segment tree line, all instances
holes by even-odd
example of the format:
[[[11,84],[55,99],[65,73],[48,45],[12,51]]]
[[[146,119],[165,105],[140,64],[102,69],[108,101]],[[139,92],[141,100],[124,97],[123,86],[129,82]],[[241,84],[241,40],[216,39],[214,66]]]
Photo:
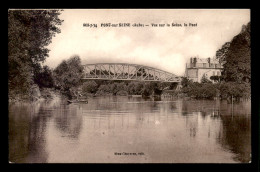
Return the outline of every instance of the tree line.
[[[59,19],[60,11],[58,10],[9,10],[8,13],[8,88],[9,96],[14,96],[18,94],[30,94],[31,87],[35,84],[45,87],[52,87],[53,82],[51,77],[52,73],[48,66],[44,66],[42,65],[45,60],[48,56],[49,50],[45,47],[50,44],[52,39],[56,34],[60,33],[59,25],[61,25],[63,21]]]
[[[53,88],[58,89],[62,93],[72,99],[79,88],[85,94],[105,95],[109,94],[114,95],[139,95],[148,96],[156,94],[161,94],[162,88],[174,89],[177,84],[153,82],[125,81],[89,81],[85,82],[80,79],[83,77],[83,68],[79,55],[74,55],[67,60],[63,60],[55,69],[51,69],[47,66],[44,66],[43,63],[48,56],[49,50],[45,47],[50,44],[52,37],[61,32],[58,26],[63,23],[59,18],[60,10],[8,10],[8,87],[9,95],[24,94],[30,94],[30,89],[32,85],[37,85],[41,88]],[[250,98],[251,90],[251,76],[250,59],[251,55],[250,34],[251,30],[249,21],[248,25],[242,26],[242,31],[229,42],[225,43],[216,53],[216,57],[224,66],[221,76],[213,76],[209,80],[203,77],[201,83],[193,82],[184,77],[181,82],[182,88],[179,93],[190,97],[211,99],[219,95],[223,100],[232,96],[236,98]],[[143,69],[139,69],[137,75],[147,75]],[[101,71],[92,71],[99,73]],[[108,70],[103,72],[108,73]]]
[[[152,95],[158,95],[162,89],[167,87],[174,88],[177,84],[167,83],[153,82],[131,81],[120,81],[98,80],[93,80],[83,81],[82,79],[84,74],[83,69],[79,55],[75,55],[66,60],[62,61],[53,71],[52,78],[53,76],[53,84],[55,88],[60,90],[63,94],[69,96],[67,97],[72,98],[76,96],[78,89],[84,97],[91,94],[94,95],[143,95],[144,97]]]
[[[215,97],[219,97],[222,99],[229,99],[232,97],[238,100],[241,98],[251,98],[251,59],[251,39],[250,34],[251,30],[250,21],[247,25],[243,25],[240,33],[234,37],[230,42],[226,42],[216,53],[216,57],[223,65],[223,71],[221,72],[221,76],[211,76],[209,81],[206,77],[202,77],[201,83],[193,82],[187,78],[183,78],[182,83],[182,92],[187,95],[191,97],[198,98],[206,98],[211,99]],[[211,82],[215,81],[216,83]]]

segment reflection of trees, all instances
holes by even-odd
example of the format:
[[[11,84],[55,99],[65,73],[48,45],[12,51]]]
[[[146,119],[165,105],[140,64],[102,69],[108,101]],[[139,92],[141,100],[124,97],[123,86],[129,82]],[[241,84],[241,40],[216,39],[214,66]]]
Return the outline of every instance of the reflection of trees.
[[[178,110],[176,103],[175,102],[170,104],[170,109],[171,111],[175,111]]]
[[[61,107],[55,117],[55,120],[57,128],[64,134],[70,138],[78,138],[79,135],[81,130],[82,124],[82,116],[78,113],[81,111],[80,107],[74,107],[67,109]]]
[[[249,118],[244,116],[233,116],[235,117],[227,116],[221,116],[221,118],[223,122],[223,135],[220,135],[219,139],[218,139],[222,146],[230,150],[236,154],[236,157],[233,158],[236,160],[242,162],[248,162],[252,159],[250,159],[251,147],[251,123]]]
[[[189,132],[191,137],[196,137],[196,134],[198,130],[198,118],[196,114],[195,116],[191,116],[187,118],[186,119],[186,127],[189,128]]]
[[[9,106],[10,111],[9,112],[9,161],[18,163],[35,162],[40,162],[42,163],[47,162],[48,155],[45,149],[46,146],[45,141],[45,137],[46,123],[48,119],[48,113],[46,117],[46,112],[44,112],[42,107],[38,104],[32,105]]]
[[[46,148],[46,124],[50,117],[49,114],[47,114],[43,107],[40,107],[39,112],[32,117],[31,119],[31,123],[29,133],[29,142],[28,149],[30,153],[27,159],[28,162],[45,163],[47,162],[48,154],[46,151],[45,146]]]
[[[201,111],[200,114],[200,116],[203,118],[201,119],[205,119],[205,117],[209,114],[205,111]]]
[[[9,106],[9,161],[18,163],[25,162],[25,157],[27,156],[28,152],[28,136],[30,121],[29,111],[27,107],[25,106],[19,106],[21,107],[15,106]],[[21,114],[16,114],[16,112],[18,112]]]
[[[209,114],[211,120],[221,120],[223,128],[219,132],[218,141],[225,149],[230,150],[236,155],[234,158],[236,161],[243,162],[250,162],[251,144],[251,128],[250,117],[243,114],[250,114],[250,108],[249,103],[242,103],[234,105],[233,117],[231,116],[232,112],[232,107],[225,102],[213,101],[183,101],[181,106],[183,116],[187,116],[186,125],[190,130],[190,136],[195,136],[197,127],[196,120],[192,115],[194,113],[200,113],[201,120],[205,120]]]
[[[187,115],[188,111],[188,103],[187,105],[186,101],[183,101],[181,105],[183,105],[181,107],[181,111],[183,116]]]
[[[46,129],[48,126],[48,122],[54,115],[55,121],[59,129],[67,136],[71,138],[77,138],[80,132],[81,126],[82,121],[79,107],[71,106],[70,105],[68,109],[64,108],[69,106],[63,106],[59,109],[56,107],[58,103],[60,107],[59,101],[28,104],[18,104],[9,105],[9,161],[17,163],[44,163],[48,162],[48,153],[46,149],[46,144],[47,140]]]

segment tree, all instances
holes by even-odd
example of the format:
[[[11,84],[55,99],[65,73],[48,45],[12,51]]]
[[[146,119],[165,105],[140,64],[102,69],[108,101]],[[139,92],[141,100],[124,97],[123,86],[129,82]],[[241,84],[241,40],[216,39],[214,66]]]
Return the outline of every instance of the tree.
[[[219,49],[216,53],[216,59],[218,59],[220,63],[225,64],[226,62],[226,57],[230,46],[230,42],[226,42],[221,48],[222,49]]]
[[[60,29],[58,27],[63,22],[58,17],[60,14],[59,10],[9,10],[8,13],[8,84],[9,90],[14,90],[27,91],[33,83],[34,75],[34,71],[39,69],[41,67],[40,63],[44,61],[48,56],[49,50],[45,47],[50,44],[52,38],[56,33],[60,33]]]
[[[232,96],[237,99],[242,97],[246,98],[250,98],[251,96],[250,84],[248,83],[240,83],[240,84],[236,82],[222,82],[219,87],[220,91],[221,98],[224,99],[231,98]]]
[[[201,79],[201,83],[212,83],[209,79],[208,80],[204,74]]]
[[[227,53],[225,58],[226,62],[223,66],[224,68],[222,73],[223,75],[223,79],[227,82],[236,82],[240,83],[244,82],[249,83],[251,82],[251,59],[250,61],[251,54],[250,31],[251,33],[250,21],[247,25],[242,27],[242,31],[236,36],[233,39],[230,44],[230,46]]]
[[[107,93],[105,94],[110,93],[112,92],[109,85],[100,85],[98,88],[97,94],[98,92],[98,94],[102,94]]]
[[[214,85],[215,84],[209,83],[204,83],[206,84],[202,84],[201,90],[202,88],[202,93],[201,97],[203,98],[212,99],[217,96],[217,90]]]
[[[35,72],[34,82],[41,88],[44,87],[50,88],[54,86],[54,82],[52,73],[51,69],[47,66],[45,66],[47,65],[43,66],[43,68],[40,68],[40,71]]]
[[[218,76],[216,75],[214,76],[210,76],[210,80],[213,80],[215,82],[220,82],[221,81],[223,77],[222,76]]]
[[[66,61],[67,60],[64,60],[55,68],[53,72],[54,74],[55,84],[56,86],[61,88],[61,91],[65,92],[68,95],[70,91],[70,89],[77,87],[80,85],[82,76],[83,74],[83,66],[81,65],[81,61],[79,56],[78,55],[74,55]]]
[[[86,81],[88,82],[84,82],[82,86],[82,89],[83,93],[96,93],[97,89],[98,91],[98,86],[96,82],[94,81]],[[102,86],[101,84],[100,88]]]
[[[189,85],[191,84],[189,83],[193,82],[186,77],[182,77],[181,84],[183,89],[184,88],[185,88]]]
[[[153,85],[150,83],[144,83],[144,86],[142,90],[142,96],[147,97],[151,95],[152,95],[153,91]]]
[[[142,90],[144,86],[144,82],[136,81],[132,81],[134,82],[130,82],[127,87],[128,94],[133,95],[140,95],[142,94]]]

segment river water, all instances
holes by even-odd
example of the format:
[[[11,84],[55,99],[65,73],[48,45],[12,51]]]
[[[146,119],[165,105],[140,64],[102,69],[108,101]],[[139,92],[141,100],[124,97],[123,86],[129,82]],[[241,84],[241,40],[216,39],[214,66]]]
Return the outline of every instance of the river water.
[[[97,97],[89,98],[89,104],[67,104],[65,100],[57,97],[51,101],[46,101],[35,103],[23,103],[9,104],[9,161],[17,163],[242,163],[247,163],[251,160],[250,156],[251,150],[251,102],[242,102],[234,105],[232,111],[232,106],[225,101],[221,101],[169,99],[161,99],[157,100],[135,97],[113,96],[106,97]]]

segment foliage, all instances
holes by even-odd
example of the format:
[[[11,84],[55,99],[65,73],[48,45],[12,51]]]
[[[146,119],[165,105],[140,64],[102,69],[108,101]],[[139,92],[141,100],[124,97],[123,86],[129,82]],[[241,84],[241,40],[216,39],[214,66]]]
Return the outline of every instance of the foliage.
[[[197,99],[214,99],[212,98],[216,97],[217,93],[217,89],[215,88],[214,84],[210,83],[200,83],[197,82],[193,83],[186,88],[186,93],[189,97],[193,97]]]
[[[211,80],[213,80],[215,82],[220,82],[221,81],[223,77],[221,76],[213,75],[215,76],[211,76],[210,79]]]
[[[222,100],[223,99],[228,99],[232,97],[232,96],[237,99],[242,98],[251,98],[250,83],[246,83],[228,82],[213,83],[207,82],[197,83],[199,82],[191,82],[193,81],[186,79],[188,78],[183,78],[181,82],[182,83],[182,87],[181,92],[185,94],[190,97],[192,97],[198,99],[212,99],[215,97],[220,96]]]
[[[155,82],[147,82],[149,83],[145,83],[143,88],[142,91],[142,95],[145,97],[147,97],[151,95],[161,95],[162,93],[162,89],[165,88],[171,89],[169,88],[174,86],[173,85],[168,83],[166,84],[159,83]]]
[[[224,63],[226,63],[226,57],[230,46],[230,42],[226,42],[219,50],[218,49],[216,53],[216,57],[219,61],[219,62],[223,64]]]
[[[227,99],[231,97],[238,99],[242,97],[245,98],[250,98],[251,96],[251,59],[250,61],[251,55],[251,39],[250,35],[251,31],[250,21],[247,25],[243,25],[240,33],[232,39],[232,41],[224,44],[221,49],[217,51],[216,55],[219,60],[224,63],[222,75],[219,79],[222,81],[219,85],[220,95],[222,99]],[[217,78],[212,78],[213,80],[217,80]]]
[[[127,82],[114,82],[108,81],[105,81],[101,82],[99,87],[96,88],[98,88],[96,93],[99,95],[107,94],[116,95],[120,92],[122,93],[121,95],[126,93],[121,92],[123,91],[127,91]]]
[[[94,81],[86,81],[88,82],[84,82],[82,86],[82,92],[85,93],[97,93],[95,92],[99,89],[98,88],[97,86],[98,86],[96,82]]]
[[[250,83],[251,81],[251,69],[250,65],[251,61],[250,62],[251,52],[250,33],[251,31],[250,22],[246,25],[248,26],[243,26],[242,31],[236,36],[235,36],[231,42],[227,52],[225,55],[225,59],[226,63],[223,66],[224,68],[222,73],[224,81],[229,82],[233,82],[244,83],[242,82]]]
[[[83,66],[81,65],[81,61],[79,56],[75,55],[70,58],[71,59],[65,60],[64,60],[54,69],[53,73],[54,77],[55,85],[61,89],[61,91],[65,92],[68,94],[72,88],[77,87],[81,84],[81,78],[83,74]]]
[[[58,17],[61,13],[57,10],[9,10],[8,13],[8,78],[8,86],[10,90],[17,90],[24,91],[28,90],[33,83],[35,70],[41,70],[39,64],[45,60],[48,55],[49,50],[45,47],[50,44],[52,38],[56,33],[60,33],[60,29],[56,26],[61,25],[62,21]]]
[[[187,77],[183,77],[181,82],[182,86],[181,92],[185,94],[190,97],[193,97],[197,99],[212,99],[217,96],[217,88],[215,84],[214,84],[206,78],[202,78],[202,82],[201,83],[195,82],[186,78]]]
[[[250,84],[248,83],[240,83],[240,84],[236,82],[222,82],[219,87],[220,93],[220,95],[222,99],[226,99],[232,97],[232,96],[237,99],[240,98],[249,98],[251,97]]]
[[[202,94],[201,97],[203,98],[212,99],[217,96],[217,89],[214,84],[210,83],[206,83],[202,85],[201,90]]]
[[[208,79],[207,78],[204,74],[201,79],[201,83],[213,83]]]
[[[43,87],[50,88],[54,86],[54,82],[52,73],[51,69],[47,66],[43,66],[43,68],[38,68],[41,70],[39,71],[40,70],[35,71],[34,78],[34,82],[41,88]]]
[[[160,95],[162,92],[162,88],[167,87],[175,86],[173,85],[168,83],[168,84],[163,83],[151,82],[131,81],[117,81],[119,82],[111,81],[100,81],[94,82],[98,84],[93,84],[93,81],[88,81],[82,84],[83,92],[85,92],[100,95],[108,95],[106,94],[113,95],[142,95],[145,97],[150,96],[154,94]]]
[[[120,82],[122,83],[116,83],[112,84],[113,87],[112,88],[113,92],[111,92],[115,95],[118,93],[116,92],[123,91],[127,90],[127,87],[124,82]]]
[[[143,82],[139,82],[135,81],[128,84],[128,86],[127,91],[128,89],[128,94],[133,95],[140,95],[142,94],[142,90],[144,86],[144,83]]]
[[[97,93],[98,95],[109,94],[113,91],[110,90],[110,86],[108,85],[100,85],[98,88]]]
[[[123,96],[127,96],[128,95],[127,91],[121,90],[117,92],[116,95]]]
[[[181,84],[183,89],[184,88],[185,88],[193,82],[186,77],[182,77]]]
[[[154,89],[154,85],[151,83],[145,83],[141,91],[141,93],[143,97],[147,97],[153,94]]]

